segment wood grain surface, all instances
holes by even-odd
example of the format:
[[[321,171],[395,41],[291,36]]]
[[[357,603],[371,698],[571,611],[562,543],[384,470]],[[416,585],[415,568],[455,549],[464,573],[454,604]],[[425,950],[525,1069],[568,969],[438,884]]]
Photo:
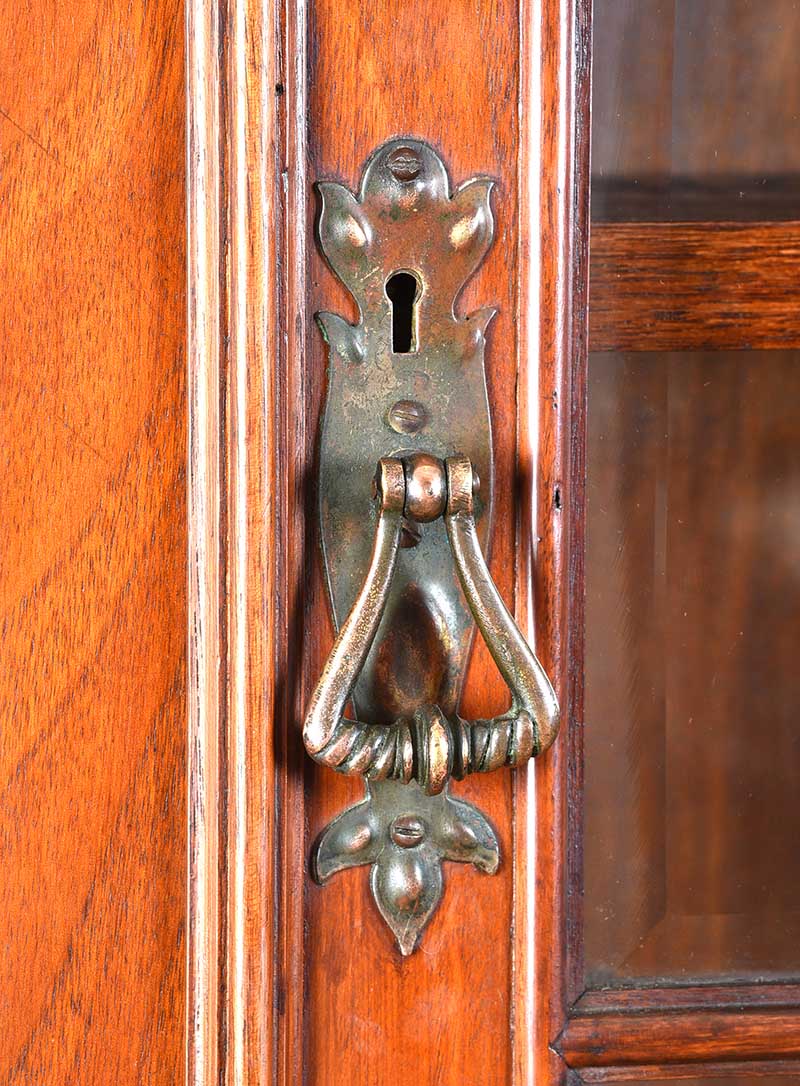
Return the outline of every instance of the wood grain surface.
[[[259,0],[240,5],[192,4],[187,20],[189,173],[188,177],[189,297],[189,682],[188,687],[190,804],[188,1086],[274,1083],[282,1058],[298,1073],[302,1062],[296,1047],[284,1058],[287,1028],[278,1029],[278,1007],[288,967],[302,972],[302,937],[282,923],[284,893],[303,877],[302,846],[287,854],[278,824],[295,833],[297,820],[285,807],[285,734],[299,734],[287,706],[288,640],[285,497],[288,473],[283,462],[286,376],[278,302],[281,279],[277,271],[283,211],[277,144],[282,131],[275,22],[276,8]],[[279,946],[286,951],[288,966],[279,957]]]
[[[197,575],[192,604],[196,627],[191,713],[193,861],[206,865],[192,895],[191,1085],[241,1084],[485,1084],[578,1081],[565,1061],[596,1066],[638,1041],[632,1013],[600,1007],[580,1033],[580,853],[581,788],[583,527],[584,519],[590,5],[582,0],[547,0],[542,8],[498,2],[411,7],[321,2],[283,7],[251,3],[194,10],[193,116],[210,131],[191,137],[195,226],[207,231],[205,248],[191,254],[196,328],[193,359],[192,536]],[[468,781],[457,789],[487,809],[499,832],[505,863],[494,880],[449,865],[445,898],[416,955],[402,960],[370,897],[365,869],[348,870],[320,889],[307,876],[308,853],[319,829],[361,793],[361,786],[310,764],[298,739],[305,703],[333,640],[316,531],[315,457],[327,356],[312,315],[324,307],[355,319],[353,303],[315,248],[313,181],[333,178],[355,188],[366,156],[382,141],[399,134],[422,136],[437,145],[456,183],[479,171],[495,175],[498,242],[459,305],[500,304],[487,355],[498,469],[492,568],[506,600],[528,591],[534,541],[538,542],[534,606],[539,650],[554,674],[567,714],[565,736],[537,769],[535,825],[523,774]],[[481,649],[470,670],[463,712],[486,715],[505,704],[506,692]],[[697,1004],[679,1013],[699,1047],[717,1007]],[[658,1016],[649,1059],[678,1058],[667,1015]],[[745,1019],[722,1011],[732,1054],[747,1050]]]
[[[800,1036],[797,1011],[786,1009],[731,1008],[726,1010],[682,1012],[676,1011],[637,1015],[573,1016],[555,1046],[571,1068],[641,1064],[660,1064],[732,1060],[775,1060],[800,1057]],[[748,1082],[746,1072],[740,1081]]]
[[[800,301],[800,224],[796,222],[728,223],[594,223],[591,229],[590,348],[597,351],[626,350],[658,351],[697,350],[783,349],[800,347],[800,329],[797,318]]]
[[[518,189],[519,9],[514,0],[438,1],[421,8],[382,0],[365,7],[356,0],[321,0],[308,7],[307,180],[332,179],[356,188],[367,156],[386,139],[405,134],[431,141],[443,156],[455,185],[478,173],[495,177],[496,239],[487,259],[458,302],[461,313],[483,304],[500,306],[488,337],[486,362],[495,442],[495,504],[490,566],[503,596],[513,603],[515,535],[516,354]],[[444,898],[416,953],[403,960],[370,895],[366,868],[340,873],[323,888],[306,883],[305,1075],[309,1086],[380,1086],[509,1082],[511,1075],[512,774],[496,773],[455,786],[454,791],[478,803],[498,832],[504,862],[496,877],[485,877],[466,865],[446,864]],[[330,621],[319,565],[313,482],[306,482],[309,578],[304,607],[303,684],[310,692],[331,644]],[[363,795],[363,785],[307,763],[306,769],[307,851],[330,818]],[[508,694],[483,646],[476,646],[460,711],[467,717],[490,716],[506,707]],[[327,355],[317,328],[309,324],[305,345],[306,464],[312,466]],[[334,310],[354,320],[353,303],[312,244],[308,251],[307,319],[317,310]],[[309,187],[304,227],[311,240],[315,207]]]
[[[595,1082],[648,1062],[642,1081],[678,1061],[798,1058],[795,989],[741,995],[645,992],[580,1000],[580,834],[581,744],[589,5],[581,0],[546,0],[541,9],[504,0],[414,5],[341,3],[194,5],[190,33],[191,449],[186,440],[184,8],[162,0],[96,9],[70,2],[7,7],[0,57],[0,252],[3,338],[0,610],[2,614],[0,879],[0,1081],[62,1086],[183,1083],[186,1070],[187,688],[191,770],[189,1082],[325,1086],[529,1083],[566,1081],[568,1065]],[[311,316],[320,307],[354,316],[351,301],[313,246],[313,180],[328,177],[356,187],[365,157],[387,137],[415,134],[436,144],[457,183],[478,172],[496,177],[497,243],[458,305],[499,304],[486,352],[496,451],[496,503],[491,568],[506,600],[528,590],[533,537],[538,537],[534,609],[539,647],[568,712],[564,738],[537,770],[537,825],[531,826],[526,777],[503,772],[456,787],[490,814],[505,860],[495,879],[449,864],[445,898],[416,955],[402,960],[370,897],[365,869],[342,873],[322,890],[307,879],[307,855],[318,829],[360,793],[360,786],[310,764],[298,742],[303,706],[332,641],[315,528],[314,460],[327,357]],[[672,336],[668,346],[790,346],[797,240],[795,224],[602,226],[595,288],[635,273],[653,288],[640,311],[629,298],[613,319],[624,335]],[[508,694],[481,646],[471,665],[462,712],[487,716],[505,707]],[[191,614],[187,616],[186,533],[192,546]],[[191,521],[184,496],[187,452],[192,468]],[[192,634],[192,673],[185,671],[187,617]],[[522,311],[532,296],[541,300],[541,321]],[[541,254],[528,248],[541,211]],[[541,119],[528,115],[541,91]]]
[[[0,682],[0,933],[0,1080],[6,1083],[84,1086],[180,1083],[184,1074],[186,837],[185,672],[185,384],[184,45],[182,4],[157,0],[146,4],[4,3],[0,48],[0,327],[2,331],[2,420],[0,624],[3,666]]]
[[[764,1086],[796,1086],[800,1065],[797,1060],[746,1061],[735,1060],[724,1062],[704,1062],[702,1066],[690,1063],[683,1063],[668,1065],[633,1065],[609,1067],[582,1068],[572,1073],[574,1083],[599,1084],[625,1083],[640,1084],[648,1083],[652,1086],[664,1086],[679,1080],[682,1086],[737,1086],[764,1081]]]
[[[542,354],[547,417],[566,379],[574,328],[563,320],[573,297],[571,271],[586,241],[567,213],[563,148],[572,137],[571,100],[574,63],[586,105],[587,39],[571,5],[552,0],[544,17],[540,60],[536,8],[503,3],[433,5],[423,23],[414,9],[321,3],[282,9],[258,5],[194,10],[190,25],[190,226],[192,390],[191,502],[192,584],[192,865],[190,981],[190,1083],[205,1086],[221,1081],[343,1084],[528,1083],[532,1071],[533,973],[554,957],[547,935],[536,958],[530,912],[535,871],[525,849],[526,776],[499,773],[458,787],[488,811],[501,837],[504,865],[495,879],[449,864],[444,901],[415,956],[403,961],[369,894],[366,869],[345,872],[321,890],[307,878],[308,853],[320,827],[362,791],[359,785],[313,766],[302,751],[299,722],[332,640],[316,530],[315,453],[327,354],[311,317],[322,307],[354,316],[352,302],[315,249],[313,180],[334,177],[355,188],[368,153],[391,135],[410,133],[433,141],[449,165],[454,185],[479,172],[495,176],[498,241],[459,305],[500,304],[486,356],[497,451],[497,494],[491,566],[506,600],[528,592],[536,483],[544,485],[542,577],[536,591],[542,654],[566,667],[567,654],[548,640],[564,624],[566,536],[561,504],[569,395],[558,408],[556,430],[545,422],[541,467],[536,458],[539,403],[535,361]],[[472,665],[462,710],[484,716],[506,705],[507,692],[482,649]],[[533,108],[540,81],[546,86],[547,182],[539,192],[539,126]],[[540,198],[547,285],[542,326],[527,300],[537,294]],[[554,933],[564,921],[557,889],[544,882],[536,892],[557,891],[543,909]],[[279,307],[274,311],[255,255],[262,254],[276,281]],[[544,1065],[564,1066],[547,1045],[561,1024],[540,1036]],[[240,323],[249,306],[262,340]],[[540,844],[564,824],[542,826]],[[247,338],[249,367],[235,348]],[[274,128],[266,100],[274,92]],[[521,68],[520,32],[528,50]],[[561,839],[550,858],[560,863]]]
[[[547,0],[542,9],[541,86],[542,120],[540,179],[541,264],[536,298],[539,307],[536,348],[521,359],[522,386],[528,385],[526,414],[535,428],[538,464],[534,572],[536,643],[554,682],[562,708],[562,735],[535,769],[535,824],[532,834],[517,819],[519,841],[528,840],[529,853],[517,863],[527,863],[533,874],[528,907],[534,914],[532,945],[535,963],[531,999],[534,1009],[533,1080],[553,1086],[567,1081],[567,1067],[552,1044],[562,1030],[579,983],[574,951],[578,948],[580,896],[575,874],[580,868],[580,807],[569,798],[581,792],[583,621],[583,528],[585,517],[585,405],[588,255],[589,101],[592,29],[591,2],[584,0]]]

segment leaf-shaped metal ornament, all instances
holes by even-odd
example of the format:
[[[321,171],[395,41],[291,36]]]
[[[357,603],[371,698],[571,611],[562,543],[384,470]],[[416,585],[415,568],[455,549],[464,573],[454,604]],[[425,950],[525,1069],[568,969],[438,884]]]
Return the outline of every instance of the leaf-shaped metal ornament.
[[[360,320],[353,326],[334,313],[316,315],[328,345],[328,383],[320,446],[319,513],[327,580],[337,630],[354,603],[369,564],[376,513],[370,493],[377,460],[424,451],[440,458],[459,452],[469,457],[481,479],[475,518],[481,546],[486,550],[493,488],[491,427],[483,364],[486,327],[496,311],[491,307],[461,316],[454,309],[461,288],[480,263],[492,242],[494,223],[490,204],[491,180],[473,179],[452,193],[444,164],[430,145],[416,140],[390,140],[369,157],[357,197],[337,182],[318,183],[321,204],[317,234],[326,259],[358,303]],[[360,720],[379,724],[433,702],[447,712],[456,710],[474,626],[454,572],[444,522],[409,527],[399,559],[384,619],[352,696]],[[414,307],[415,349],[403,352],[393,350],[393,308],[386,285],[398,271],[412,275],[419,285]]]
[[[405,785],[396,781],[383,781],[367,785],[367,799],[345,811],[325,829],[314,850],[313,871],[316,880],[321,883],[337,872],[352,867],[371,863],[371,887],[380,912],[392,930],[403,955],[411,954],[438,904],[442,893],[442,864],[444,860],[471,863],[479,870],[492,875],[499,865],[499,849],[494,831],[483,814],[470,804],[456,799],[445,792],[429,797],[415,784]]]
[[[468,862],[488,874],[497,870],[500,849],[485,815],[447,792],[449,778],[522,763],[553,740],[558,710],[550,685],[497,593],[485,563],[493,490],[491,426],[484,371],[486,329],[495,312],[490,306],[461,316],[457,296],[492,244],[491,180],[476,177],[452,191],[445,166],[432,147],[421,141],[401,138],[384,144],[368,160],[357,196],[337,182],[320,183],[319,240],[325,256],[358,305],[359,321],[353,326],[337,314],[321,313],[317,318],[329,348],[328,388],[320,444],[319,516],[326,573],[338,638],[311,702],[303,734],[309,754],[341,772],[363,774],[368,779],[366,799],[342,814],[320,835],[313,858],[314,875],[320,883],[345,868],[370,864],[372,893],[403,954],[410,954],[441,899],[443,861]],[[456,714],[476,621],[512,693],[511,709],[490,721],[463,722]],[[352,698],[356,720],[344,716],[346,698]]]

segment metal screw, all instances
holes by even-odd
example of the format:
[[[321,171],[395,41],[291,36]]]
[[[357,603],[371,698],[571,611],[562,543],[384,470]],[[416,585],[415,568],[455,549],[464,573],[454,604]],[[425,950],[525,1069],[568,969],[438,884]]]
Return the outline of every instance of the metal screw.
[[[394,149],[387,157],[387,165],[390,171],[399,182],[408,182],[414,180],[420,173],[422,169],[421,157],[418,151],[408,146],[401,146]]]
[[[391,428],[398,433],[410,434],[419,432],[426,424],[428,420],[428,413],[425,407],[421,403],[411,400],[399,400],[388,410],[387,420]]]
[[[419,818],[412,815],[405,815],[397,818],[392,822],[390,829],[390,835],[393,842],[401,848],[412,848],[421,844],[425,837],[425,823]]]

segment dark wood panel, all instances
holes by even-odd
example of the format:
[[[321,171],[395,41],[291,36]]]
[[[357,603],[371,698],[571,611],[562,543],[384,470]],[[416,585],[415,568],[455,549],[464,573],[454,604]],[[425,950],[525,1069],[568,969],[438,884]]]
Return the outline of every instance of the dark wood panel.
[[[0,177],[0,318],[3,378],[0,393],[2,427],[0,629],[4,665],[0,682],[0,770],[2,785],[0,912],[0,1079],[6,1083],[174,1086],[185,1074],[186,757],[185,752],[185,243],[184,44],[182,3],[153,0],[121,4],[4,4],[0,54],[2,173]]]
[[[722,350],[793,348],[800,346],[800,222],[782,223],[681,223],[593,224],[591,242],[590,301],[589,335],[591,351],[629,350],[639,351]]]
[[[589,1084],[614,1083],[642,1084],[648,1083],[652,1086],[664,1086],[668,1083],[679,1083],[683,1086],[749,1086],[754,1081],[762,1082],[764,1086],[796,1086],[800,1079],[800,1063],[790,1060],[772,1060],[768,1061],[757,1061],[717,1063],[690,1064],[682,1063],[668,1065],[586,1068],[575,1074],[575,1081]]]
[[[556,1046],[568,1065],[575,1068],[637,1064],[688,1063],[706,1060],[720,1061],[742,1059],[765,1060],[800,1057],[800,1011],[785,1009],[751,1009],[732,1008],[699,1013],[695,1011],[577,1016],[570,1019]]]

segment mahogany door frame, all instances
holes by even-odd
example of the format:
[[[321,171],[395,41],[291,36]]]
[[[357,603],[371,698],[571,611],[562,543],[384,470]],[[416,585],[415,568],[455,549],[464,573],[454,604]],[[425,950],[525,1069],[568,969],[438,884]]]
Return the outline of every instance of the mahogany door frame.
[[[767,327],[768,322],[745,312],[708,342],[703,312],[685,328],[667,330],[654,319],[646,336],[626,340],[624,329],[633,295],[615,298],[616,327],[604,310],[616,287],[615,270],[607,256],[622,236],[629,243],[627,268],[635,251],[641,267],[640,305],[658,298],[665,250],[674,234],[690,234],[697,224],[651,224],[645,261],[633,227],[601,224],[590,248],[589,180],[590,134],[591,4],[580,2],[565,22],[573,31],[568,52],[572,62],[558,64],[564,96],[564,116],[569,118],[569,137],[548,142],[548,128],[543,128],[543,191],[560,174],[556,164],[548,165],[547,149],[566,155],[572,175],[556,182],[571,201],[553,200],[569,223],[548,229],[544,199],[542,233],[561,237],[566,253],[558,279],[569,295],[566,304],[547,292],[542,274],[542,315],[567,313],[561,351],[541,347],[540,404],[550,395],[557,397],[552,415],[542,412],[539,442],[541,495],[558,486],[566,518],[560,531],[554,527],[547,504],[537,530],[540,538],[536,575],[539,630],[547,631],[540,642],[566,710],[566,732],[536,772],[535,886],[535,1070],[538,1083],[643,1082],[649,1080],[746,1075],[752,1077],[800,1073],[800,988],[789,983],[701,984],[587,991],[582,957],[583,811],[585,450],[588,350],[672,350],[741,345],[743,326],[759,347],[792,346],[792,329]],[[737,246],[754,255],[754,237],[762,244],[786,233],[784,224],[715,226],[720,250]],[[596,283],[598,318],[588,329],[588,287],[590,276]],[[723,309],[728,282],[720,270],[712,303]],[[785,304],[789,311],[795,287],[786,285]],[[778,260],[771,276],[779,281],[784,267]],[[654,271],[644,271],[649,258]]]
[[[209,0],[187,5],[189,309],[189,840],[187,1080],[191,1085],[275,1081],[279,1053],[276,1008],[281,944],[276,927],[285,888],[284,844],[277,811],[288,770],[276,760],[278,721],[288,717],[288,605],[281,587],[287,582],[287,472],[278,461],[288,442],[278,428],[284,394],[280,380],[279,307],[286,284],[278,281],[285,209],[279,195],[280,116],[273,103],[277,77],[276,7],[258,2],[226,4]]]
[[[535,768],[535,818],[526,867],[535,877],[526,897],[534,915],[531,988],[526,1004],[534,1006],[532,1073],[519,1081],[555,1086],[571,1079],[571,1064],[555,1046],[567,1023],[579,976],[567,949],[579,941],[580,886],[576,880],[581,861],[580,809],[569,804],[569,797],[582,791],[582,759],[580,726],[583,696],[585,448],[586,383],[588,340],[590,107],[592,44],[592,0],[544,4],[542,29],[541,234],[542,242],[539,282],[538,462],[536,536],[538,547],[531,579],[534,584],[537,641],[563,707],[561,738]]]
[[[189,934],[187,1080],[190,1086],[289,1084],[303,1081],[303,796],[297,673],[298,609],[294,591],[301,582],[305,516],[294,497],[301,482],[293,451],[303,445],[302,421],[289,409],[301,392],[295,360],[306,343],[305,267],[307,195],[304,138],[308,62],[305,5],[262,0],[200,0],[187,6],[189,290]],[[534,771],[515,776],[512,1073],[514,1086],[561,1081],[566,1067],[551,1045],[566,1023],[571,984],[565,973],[568,823],[567,783],[580,677],[570,662],[581,658],[581,549],[588,197],[590,6],[589,0],[523,0],[520,9],[519,247],[517,616],[536,630],[536,643],[565,710],[562,737]]]

